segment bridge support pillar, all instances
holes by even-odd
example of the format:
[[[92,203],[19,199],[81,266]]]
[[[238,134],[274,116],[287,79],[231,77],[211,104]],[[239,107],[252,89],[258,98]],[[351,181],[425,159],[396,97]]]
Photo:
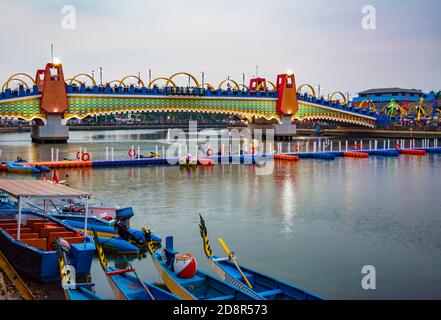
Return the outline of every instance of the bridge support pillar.
[[[41,126],[35,124],[32,128],[31,134],[32,142],[37,143],[67,143],[69,136],[69,130],[67,126],[63,123],[62,114],[48,114],[45,125]]]
[[[292,136],[296,135],[296,125],[291,124],[291,116],[281,116],[281,120],[280,123],[276,121],[270,121],[258,119],[255,119],[253,123],[248,125],[248,128],[252,130],[253,134],[255,129],[260,129],[264,131],[263,134],[265,134],[265,130],[271,129],[274,130],[274,137],[281,137]]]

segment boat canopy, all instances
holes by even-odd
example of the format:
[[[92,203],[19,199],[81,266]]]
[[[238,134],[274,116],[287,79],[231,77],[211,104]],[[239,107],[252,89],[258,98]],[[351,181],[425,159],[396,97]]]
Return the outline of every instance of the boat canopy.
[[[1,191],[17,199],[21,197],[32,198],[49,199],[53,200],[57,199],[76,198],[85,198],[90,197],[90,193],[85,192],[59,184],[55,184],[48,181],[40,180],[22,180],[24,179],[16,180],[6,180],[2,179],[0,182],[0,191]]]
[[[44,214],[47,214],[48,201],[51,202],[58,199],[62,200],[65,199],[78,199],[85,200],[84,242],[86,241],[87,235],[88,207],[88,201],[91,195],[90,193],[85,192],[62,185],[43,180],[30,180],[18,179],[8,180],[0,179],[0,191],[18,200],[17,240],[20,240],[21,230],[21,225],[23,201],[27,201],[33,199],[39,199],[44,201]]]

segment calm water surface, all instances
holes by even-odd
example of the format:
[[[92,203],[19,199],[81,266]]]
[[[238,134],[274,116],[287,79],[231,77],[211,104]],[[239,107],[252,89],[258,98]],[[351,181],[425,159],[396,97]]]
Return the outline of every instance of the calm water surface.
[[[136,211],[132,226],[148,226],[161,236],[174,235],[176,249],[182,252],[192,252],[197,257],[199,267],[213,274],[203,253],[198,227],[198,213],[204,215],[215,254],[223,255],[222,250],[215,239],[222,236],[236,253],[241,263],[330,299],[350,299],[441,298],[441,196],[441,156],[422,157],[402,156],[398,158],[372,157],[368,159],[348,159],[338,158],[334,161],[304,160],[297,163],[276,163],[273,173],[267,176],[256,175],[256,166],[220,165],[209,168],[197,168],[189,171],[172,167],[117,168],[60,171],[60,175],[69,174],[69,185],[93,192],[96,200],[134,207]],[[133,143],[147,152],[166,144],[164,132],[142,130],[111,132],[71,132],[71,144],[58,146],[61,156],[72,157],[81,145],[101,157],[106,146],[114,147],[120,158],[126,157],[128,147]],[[18,155],[35,160],[50,159],[50,146],[37,146],[29,143],[29,133],[0,135],[0,147],[3,159],[13,159]],[[377,290],[367,291],[361,289],[361,270],[364,265],[375,265],[377,276]],[[133,261],[139,273],[146,281],[161,282],[150,258]],[[97,293],[107,298],[114,298],[97,261],[93,267],[93,279],[97,284]],[[18,178],[4,173],[2,178]]]

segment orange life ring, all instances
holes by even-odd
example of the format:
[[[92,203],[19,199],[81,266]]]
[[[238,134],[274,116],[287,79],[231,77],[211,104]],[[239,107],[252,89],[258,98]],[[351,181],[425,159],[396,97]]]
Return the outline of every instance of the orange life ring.
[[[82,152],[77,152],[76,157],[79,161],[80,160],[82,156]]]
[[[128,152],[129,157],[134,158],[136,155],[137,154],[135,149],[129,149]]]
[[[82,156],[81,160],[84,161],[89,161],[90,159],[90,154],[88,153],[83,153]]]
[[[206,152],[207,157],[208,156],[211,156],[212,154],[212,149],[210,148],[208,148]]]
[[[354,148],[356,150],[360,150],[361,149],[361,145],[360,144],[356,144]]]

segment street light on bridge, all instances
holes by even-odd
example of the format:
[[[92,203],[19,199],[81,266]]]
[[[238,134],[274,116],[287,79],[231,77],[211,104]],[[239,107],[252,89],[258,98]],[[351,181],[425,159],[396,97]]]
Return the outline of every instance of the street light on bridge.
[[[103,81],[102,77],[103,79],[103,68],[101,67],[99,67],[100,77],[100,86],[104,85],[103,84],[102,79]]]

